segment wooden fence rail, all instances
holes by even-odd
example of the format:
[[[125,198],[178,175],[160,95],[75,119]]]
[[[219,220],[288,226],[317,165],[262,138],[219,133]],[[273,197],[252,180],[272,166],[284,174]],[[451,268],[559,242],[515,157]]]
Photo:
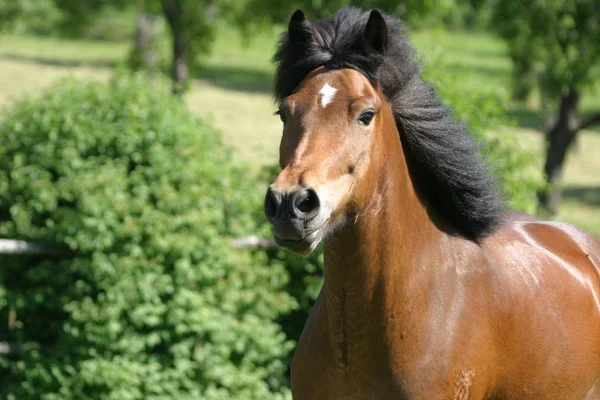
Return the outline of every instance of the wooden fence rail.
[[[33,242],[18,240],[0,239],[0,254],[19,255],[30,255],[53,256],[68,255],[71,251],[59,248],[38,242]]]
[[[280,248],[273,239],[268,239],[262,238],[255,236],[247,236],[233,239],[232,242],[233,247],[237,248],[248,249],[276,250]]]
[[[0,355],[4,354],[5,355],[15,354],[19,352],[19,347],[16,343],[10,342],[0,342]]]
[[[44,243],[28,241],[5,239],[0,239],[0,254],[17,255],[61,256],[66,256],[73,253],[67,249],[55,247]],[[243,249],[252,249],[275,250],[280,247],[272,240],[253,236],[247,236],[233,239],[231,243],[233,247]]]

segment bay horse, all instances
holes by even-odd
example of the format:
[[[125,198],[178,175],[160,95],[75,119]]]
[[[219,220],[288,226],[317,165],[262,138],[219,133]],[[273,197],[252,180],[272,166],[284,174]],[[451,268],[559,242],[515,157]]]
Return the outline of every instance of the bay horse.
[[[274,91],[283,125],[279,162],[282,170],[265,195],[265,211],[278,244],[297,253],[311,253],[321,240],[325,242],[325,282],[300,338],[292,363],[291,380],[293,399],[457,399],[600,399],[600,241],[577,227],[563,223],[539,221],[528,215],[507,212],[498,189],[466,128],[454,121],[450,110],[441,105],[433,88],[424,81],[401,22],[378,11],[365,12],[346,7],[329,20],[310,22],[300,9],[293,14],[274,57],[277,66]]]

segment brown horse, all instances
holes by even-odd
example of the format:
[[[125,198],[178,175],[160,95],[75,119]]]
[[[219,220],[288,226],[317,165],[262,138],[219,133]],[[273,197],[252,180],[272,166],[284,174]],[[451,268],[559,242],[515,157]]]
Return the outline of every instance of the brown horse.
[[[295,399],[600,399],[600,241],[576,227],[564,223],[542,222],[529,216],[505,212],[498,191],[465,128],[453,121],[449,111],[440,104],[432,88],[423,81],[400,22],[375,11],[366,14],[354,9],[343,9],[328,21],[309,22],[301,11],[295,11],[275,56],[278,67],[274,88],[284,126],[280,149],[281,173],[266,193],[265,210],[279,244],[298,253],[310,253],[320,241],[325,240],[325,283],[303,331],[292,365],[292,392]]]

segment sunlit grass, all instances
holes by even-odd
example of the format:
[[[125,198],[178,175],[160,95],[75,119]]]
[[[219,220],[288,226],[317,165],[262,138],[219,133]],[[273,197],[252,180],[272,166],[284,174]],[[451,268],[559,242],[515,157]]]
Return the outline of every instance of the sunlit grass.
[[[39,37],[16,35],[0,35],[0,57],[22,59],[36,61],[43,63],[77,65],[75,64],[114,65],[124,59],[131,45],[128,41],[109,42],[103,41],[72,40],[54,37]]]
[[[558,215],[553,219],[571,222],[600,236],[600,156],[600,134],[594,131],[583,131],[579,137],[568,157],[564,170],[563,199]],[[544,144],[543,137],[539,132],[528,129],[519,129],[515,133],[525,148],[532,151],[534,157],[540,161],[540,169],[542,166]]]

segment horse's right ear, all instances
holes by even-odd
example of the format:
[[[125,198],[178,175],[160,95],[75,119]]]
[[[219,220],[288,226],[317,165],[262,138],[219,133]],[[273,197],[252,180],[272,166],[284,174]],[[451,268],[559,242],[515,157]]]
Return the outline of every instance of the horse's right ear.
[[[288,27],[288,36],[290,42],[299,42],[310,41],[314,40],[314,34],[313,29],[311,23],[307,19],[304,13],[301,9],[297,9],[292,15],[289,22]]]
[[[363,43],[366,50],[373,50],[380,54],[384,53],[387,47],[388,37],[388,31],[386,22],[384,17],[379,10],[373,9],[370,13],[363,35]]]

